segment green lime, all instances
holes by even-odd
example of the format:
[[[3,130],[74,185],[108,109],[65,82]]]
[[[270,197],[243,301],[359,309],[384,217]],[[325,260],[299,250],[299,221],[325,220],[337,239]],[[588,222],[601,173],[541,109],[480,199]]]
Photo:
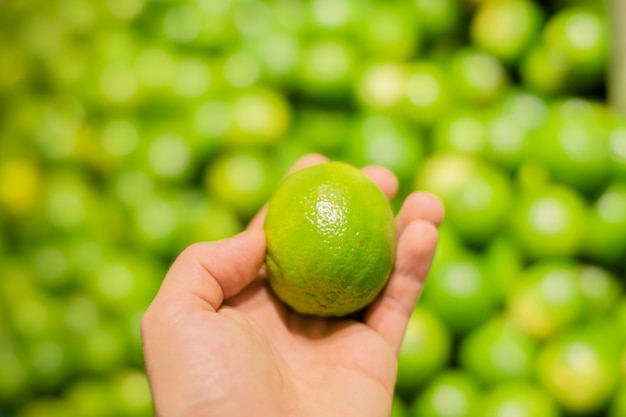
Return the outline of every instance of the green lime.
[[[424,287],[420,302],[437,314],[451,331],[456,334],[464,334],[486,321],[496,310],[498,303],[497,295],[490,283],[480,259],[472,253],[468,252],[463,255],[440,263],[434,266]]]
[[[332,37],[320,38],[311,41],[304,46],[299,64],[296,69],[296,76],[299,88],[307,95],[314,98],[333,100],[347,96],[351,89],[353,79],[357,70],[358,56],[355,46],[341,37]]]
[[[412,415],[415,417],[472,417],[477,416],[481,401],[481,392],[479,384],[473,377],[461,371],[449,370],[440,374],[420,393],[411,406]]]
[[[481,110],[462,106],[456,106],[436,121],[434,127],[434,145],[436,151],[445,152],[451,152],[474,156],[481,155],[485,149],[487,132],[485,118]]]
[[[365,14],[354,28],[354,36],[362,48],[366,50],[368,54],[384,59],[395,59],[402,60],[413,57],[421,48],[422,36],[421,29],[411,5],[407,2],[373,2],[370,10]]]
[[[478,244],[485,243],[496,231],[500,230],[509,214],[512,196],[512,190],[510,178],[502,169],[481,160],[458,154],[441,153],[431,155],[416,172],[414,185],[415,189],[428,191],[438,196],[442,201],[446,209],[446,222],[450,223],[466,243]]]
[[[251,87],[235,95],[232,99],[228,110],[230,119],[229,128],[223,139],[226,146],[240,146],[249,147],[276,144],[282,140],[290,125],[291,119],[291,108],[282,92],[276,89],[261,87]]]
[[[535,259],[544,257],[573,256],[581,251],[585,239],[587,223],[587,204],[583,197],[572,188],[561,185],[552,185],[536,190],[525,190],[518,194],[510,218],[513,235],[525,254]]]
[[[119,415],[131,417],[149,417],[154,415],[151,391],[148,382],[145,372],[133,369],[122,368],[112,375],[109,381],[113,405],[118,411]]]
[[[343,144],[350,133],[352,120],[349,114],[343,111],[303,105],[299,107],[297,114],[295,116],[293,125],[288,142],[292,145],[295,142],[300,142],[308,146],[308,153],[314,152],[321,153],[329,157],[338,156],[341,152]],[[281,146],[280,152],[287,147]]]
[[[395,112],[400,108],[404,94],[404,87],[406,78],[409,72],[409,65],[402,61],[379,61],[371,63],[366,63],[362,68],[358,75],[354,85],[356,98],[361,106],[366,109],[374,111]]]
[[[380,189],[357,168],[341,162],[330,162],[301,169],[287,176],[281,183],[270,200],[264,227],[267,235],[267,266],[269,283],[279,297],[298,312],[324,316],[342,316],[363,308],[375,298],[387,281],[394,263],[396,244],[394,217],[388,201]]]
[[[488,385],[495,385],[506,381],[531,379],[534,374],[534,361],[537,348],[536,343],[531,337],[505,317],[495,316],[467,335],[461,342],[459,349],[459,359],[464,369],[472,373],[478,380]]]
[[[538,4],[530,0],[506,0],[502,1],[482,1],[472,18],[470,26],[470,35],[473,42],[482,49],[492,54],[508,64],[512,64],[519,60],[538,36],[543,22],[543,13]]]
[[[550,48],[543,42],[537,42],[532,45],[530,49],[523,57],[519,67],[520,77],[523,85],[531,90],[544,94],[551,95],[555,95],[564,92],[568,69],[567,63],[563,57],[556,51]]]
[[[480,416],[485,417],[560,417],[561,413],[560,409],[552,397],[540,387],[534,383],[525,381],[516,381],[502,384],[494,387],[485,394]]]
[[[533,136],[528,157],[546,165],[554,180],[573,187],[582,192],[592,192],[605,184],[608,177],[610,166],[607,139],[607,131],[603,118],[606,109],[603,105],[576,98],[571,98],[558,102],[551,107],[549,115],[543,127]]]
[[[626,184],[621,181],[615,181],[608,186],[598,197],[592,204],[589,216],[589,226],[587,229],[587,237],[584,249],[592,258],[600,262],[615,263],[623,259],[626,254]]]
[[[411,397],[417,394],[424,383],[447,365],[451,355],[452,339],[449,331],[437,315],[426,308],[418,305],[413,311],[408,323],[398,357],[398,371],[396,389],[401,393]]]
[[[485,155],[486,159],[490,160],[512,171],[518,169],[527,159],[533,137],[538,129],[542,127],[547,117],[548,111],[548,105],[542,97],[524,90],[510,90],[492,109],[487,115],[485,125],[486,134]]]
[[[454,89],[455,97],[472,104],[483,105],[492,103],[503,95],[509,87],[510,81],[508,73],[501,62],[494,56],[486,52],[471,48],[464,48],[458,50],[450,57],[448,62],[451,81]]]
[[[242,219],[247,219],[260,209],[269,196],[277,180],[277,174],[268,155],[264,153],[247,150],[242,150],[224,153],[214,158],[208,166],[204,174],[204,184],[212,197],[237,213]]]
[[[617,306],[619,301],[623,295],[623,288],[622,283],[613,272],[600,266],[590,264],[581,266],[579,272],[579,286],[583,301],[584,313],[586,317],[598,316],[602,317],[611,312],[613,308]]]
[[[507,302],[507,313],[513,322],[529,334],[540,340],[544,340],[552,336],[557,332],[579,319],[583,313],[584,300],[580,288],[580,271],[577,264],[573,261],[565,261],[550,259],[536,262],[525,269],[520,275],[516,283],[511,289]]]
[[[213,199],[208,198],[205,194],[194,190],[184,194],[182,203],[185,213],[181,235],[181,241],[178,247],[184,247],[195,242],[204,241],[212,241],[222,239],[233,236],[243,229],[243,225],[241,221],[234,211]]]
[[[422,60],[411,63],[408,67],[404,85],[404,96],[402,104],[404,112],[408,118],[417,124],[423,126],[430,126],[450,109],[452,101],[452,93],[449,79],[441,67],[430,61]]]
[[[619,361],[619,346],[616,334],[607,330],[604,326],[588,325],[579,327],[572,327],[549,341],[542,347],[537,360],[537,367],[538,379],[546,389],[565,409],[578,414],[595,412],[606,405],[617,386],[619,374],[619,369],[616,365]]]
[[[549,47],[554,49],[566,61],[568,68],[568,86],[571,91],[580,91],[581,87],[597,86],[602,83],[608,59],[610,34],[608,26],[608,18],[599,11],[589,7],[568,7],[560,10],[548,20],[544,29],[543,36],[544,41]]]
[[[415,171],[415,167],[419,165],[424,153],[424,139],[419,132],[411,128],[397,118],[376,114],[356,118],[347,146],[348,160],[356,166],[377,165],[382,166],[392,171],[403,184],[411,180]]]
[[[420,26],[428,37],[435,39],[447,35],[452,35],[460,29],[463,15],[463,5],[461,1],[457,0],[442,0],[438,1],[424,0],[412,0],[415,7],[415,12]]]
[[[486,273],[490,281],[492,286],[500,299],[504,300],[511,288],[517,280],[524,266],[524,257],[522,251],[511,237],[507,234],[502,233],[496,235],[489,240],[484,250],[483,261]]]
[[[76,416],[89,417],[112,417],[116,415],[115,407],[112,406],[112,390],[107,381],[101,378],[91,377],[85,377],[74,380],[64,391],[64,397],[74,412]]]

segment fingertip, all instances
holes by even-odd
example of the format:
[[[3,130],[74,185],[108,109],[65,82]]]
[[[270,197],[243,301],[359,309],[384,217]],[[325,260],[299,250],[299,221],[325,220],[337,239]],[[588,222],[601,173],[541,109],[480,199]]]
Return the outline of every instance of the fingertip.
[[[297,160],[293,166],[289,169],[288,173],[292,172],[305,167],[315,165],[326,162],[329,160],[327,157],[319,153],[310,153],[304,155]]]
[[[429,192],[423,191],[419,191],[414,193],[421,202],[421,204],[425,207],[427,212],[429,213],[428,220],[436,226],[439,226],[443,221],[445,217],[445,207],[440,199],[436,195]]]
[[[393,172],[386,168],[379,166],[375,166],[370,166],[362,167],[362,171],[381,189],[388,199],[393,199],[399,191],[399,181]]]
[[[401,233],[408,224],[416,220],[423,220],[437,227],[441,224],[444,218],[445,214],[444,206],[441,202],[435,195],[425,192],[418,191],[410,194],[406,197],[399,212],[396,220],[398,233]]]

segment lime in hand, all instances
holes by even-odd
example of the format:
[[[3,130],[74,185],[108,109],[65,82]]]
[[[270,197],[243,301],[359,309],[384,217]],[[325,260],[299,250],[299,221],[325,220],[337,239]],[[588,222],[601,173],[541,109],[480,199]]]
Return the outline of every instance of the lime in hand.
[[[299,313],[323,316],[342,316],[359,310],[373,301],[388,280],[395,258],[396,242],[393,212],[383,192],[359,170],[347,164],[338,162],[329,162],[301,169],[286,177],[270,200],[264,227],[267,235],[267,272],[270,285],[279,298]]]

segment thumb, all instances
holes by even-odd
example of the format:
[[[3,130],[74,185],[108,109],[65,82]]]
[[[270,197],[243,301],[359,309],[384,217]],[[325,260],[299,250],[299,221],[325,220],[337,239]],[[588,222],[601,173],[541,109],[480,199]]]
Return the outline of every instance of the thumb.
[[[171,266],[154,301],[169,304],[169,308],[188,310],[200,307],[217,312],[224,300],[237,294],[256,278],[265,258],[266,244],[264,231],[260,230],[250,230],[241,233],[231,238],[213,242],[206,242],[196,243],[186,248],[177,258]]]

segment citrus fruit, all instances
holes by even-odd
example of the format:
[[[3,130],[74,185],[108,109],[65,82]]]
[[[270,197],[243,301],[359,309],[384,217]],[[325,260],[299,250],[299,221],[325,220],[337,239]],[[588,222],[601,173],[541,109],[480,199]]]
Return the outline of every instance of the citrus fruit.
[[[452,337],[449,331],[440,318],[431,311],[419,305],[413,311],[408,322],[403,341],[398,356],[398,371],[396,383],[396,390],[403,394],[413,395],[418,392],[423,384],[444,368],[450,360],[452,349]]]
[[[481,393],[480,384],[470,375],[462,371],[456,370],[448,370],[438,375],[415,400],[411,406],[412,415],[415,417],[469,417],[476,416],[481,403]]]
[[[616,365],[619,361],[619,354],[617,337],[613,331],[607,331],[606,327],[595,323],[585,326],[570,327],[564,332],[553,338],[543,346],[537,359],[537,370],[538,380],[563,408],[576,414],[591,413],[602,409],[610,400],[612,395],[617,387],[619,379],[619,370]]]
[[[584,306],[584,300],[580,287],[580,271],[579,266],[575,261],[556,259],[545,259],[531,264],[520,274],[515,284],[510,290],[507,302],[507,308],[508,316],[527,333],[539,340],[546,340],[581,318]]]
[[[502,1],[491,1],[481,3],[470,24],[470,35],[473,42],[483,50],[494,55],[507,63],[514,63],[520,58],[539,35],[543,19],[541,9],[534,2],[527,0],[506,0]]]
[[[534,259],[550,257],[566,257],[578,254],[584,243],[588,214],[587,204],[585,199],[573,188],[563,185],[554,184],[541,189],[522,191],[517,196],[518,201],[514,206],[510,217],[513,235],[519,245],[528,256]]]
[[[489,417],[505,417],[509,416],[524,417],[559,417],[561,413],[556,403],[552,397],[533,382],[523,381],[515,381],[498,385],[494,387],[485,394],[482,410],[482,416]]]
[[[328,162],[304,168],[289,175],[281,182],[270,201],[264,226],[267,238],[267,255],[266,259],[269,283],[280,299],[300,313],[324,316],[341,316],[357,311],[371,302],[386,283],[394,262],[396,247],[395,229],[392,209],[382,191],[357,168],[343,162]]]
[[[433,311],[451,331],[455,335],[463,335],[480,325],[492,315],[496,310],[500,301],[498,300],[496,290],[492,287],[480,258],[474,252],[468,252],[455,258],[446,260],[434,265],[424,288],[420,303]]]
[[[524,380],[529,379],[533,376],[536,345],[535,341],[527,334],[504,317],[495,316],[474,330],[462,340],[459,346],[459,358],[461,365],[481,382],[488,385],[495,385],[514,380]]]
[[[464,242],[479,245],[484,243],[501,228],[509,214],[513,192],[511,182],[507,174],[500,168],[484,161],[464,155],[444,152],[430,155],[415,173],[414,189],[431,192],[441,199],[446,209],[446,220],[456,231]]]

